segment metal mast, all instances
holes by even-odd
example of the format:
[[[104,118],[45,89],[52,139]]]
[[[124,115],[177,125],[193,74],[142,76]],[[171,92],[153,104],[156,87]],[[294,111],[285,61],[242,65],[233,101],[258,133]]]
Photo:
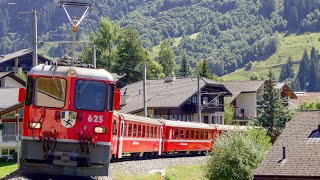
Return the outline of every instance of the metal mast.
[[[200,76],[198,72],[197,83],[198,81],[198,122],[201,123],[201,115],[202,117],[201,112],[201,97],[200,82]]]
[[[146,71],[147,69],[146,64],[143,64],[143,95],[144,111],[144,117],[147,117],[147,100],[145,99],[147,99],[146,95],[147,97],[146,86]]]

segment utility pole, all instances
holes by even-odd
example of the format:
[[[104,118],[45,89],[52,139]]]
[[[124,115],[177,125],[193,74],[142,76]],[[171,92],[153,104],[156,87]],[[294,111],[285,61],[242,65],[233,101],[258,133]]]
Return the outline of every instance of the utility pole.
[[[18,20],[19,18],[21,21],[25,21],[23,19],[19,17],[20,14],[32,14],[32,33],[33,37],[32,44],[33,48],[32,61],[32,65],[33,67],[37,65],[38,65],[37,47],[37,17],[38,15],[43,16],[36,11],[38,10],[31,10],[33,11],[25,12],[18,12]]]
[[[201,112],[201,97],[200,82],[200,75],[199,72],[197,77],[198,87],[198,122],[201,123],[201,115],[202,117]]]
[[[93,66],[96,70],[96,45],[93,45],[92,50],[92,57],[93,55],[92,60],[93,61],[92,64]]]
[[[146,71],[147,69],[146,64],[143,64],[143,95],[144,111],[144,117],[147,117],[147,103],[146,98],[147,100],[146,84]]]
[[[33,60],[33,67],[38,65],[37,47],[37,11],[35,10],[32,11],[33,18],[32,25],[33,23],[32,27],[33,33],[33,56],[32,54]]]
[[[20,135],[19,128],[20,114],[16,114],[17,124],[17,160],[18,170],[20,166],[20,162],[19,164],[20,160]]]

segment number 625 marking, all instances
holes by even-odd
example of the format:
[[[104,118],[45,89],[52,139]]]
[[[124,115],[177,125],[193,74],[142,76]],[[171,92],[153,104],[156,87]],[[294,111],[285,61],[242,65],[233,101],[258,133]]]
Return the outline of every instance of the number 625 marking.
[[[88,122],[95,122],[102,123],[103,121],[103,116],[93,115],[89,115],[88,118]]]

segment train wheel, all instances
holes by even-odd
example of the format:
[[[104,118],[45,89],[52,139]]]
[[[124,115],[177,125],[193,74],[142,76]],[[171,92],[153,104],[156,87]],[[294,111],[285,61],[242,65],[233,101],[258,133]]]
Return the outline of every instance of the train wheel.
[[[131,158],[133,159],[137,159],[139,157],[139,153],[131,153]]]

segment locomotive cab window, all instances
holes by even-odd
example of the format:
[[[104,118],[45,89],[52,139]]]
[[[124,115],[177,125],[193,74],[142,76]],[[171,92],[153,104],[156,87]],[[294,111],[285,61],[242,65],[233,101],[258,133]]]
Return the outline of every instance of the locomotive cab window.
[[[103,82],[92,81],[89,79],[87,80],[78,80],[76,81],[75,92],[75,100],[74,105],[76,109],[87,110],[99,111],[103,111],[105,106],[106,92],[106,84]]]
[[[65,106],[66,91],[66,80],[62,78],[58,78],[54,77],[53,78],[43,77],[38,77],[36,80],[35,100],[34,104],[36,105],[34,106],[51,107],[61,108]]]
[[[112,110],[113,112],[114,104],[114,97],[115,85],[113,84],[109,84],[107,90],[107,98],[106,96],[107,100],[106,98],[107,102],[107,110],[111,112]]]
[[[33,89],[34,87],[34,81],[33,77],[29,76],[27,80],[26,95],[25,101],[25,105],[28,106],[32,104]]]

